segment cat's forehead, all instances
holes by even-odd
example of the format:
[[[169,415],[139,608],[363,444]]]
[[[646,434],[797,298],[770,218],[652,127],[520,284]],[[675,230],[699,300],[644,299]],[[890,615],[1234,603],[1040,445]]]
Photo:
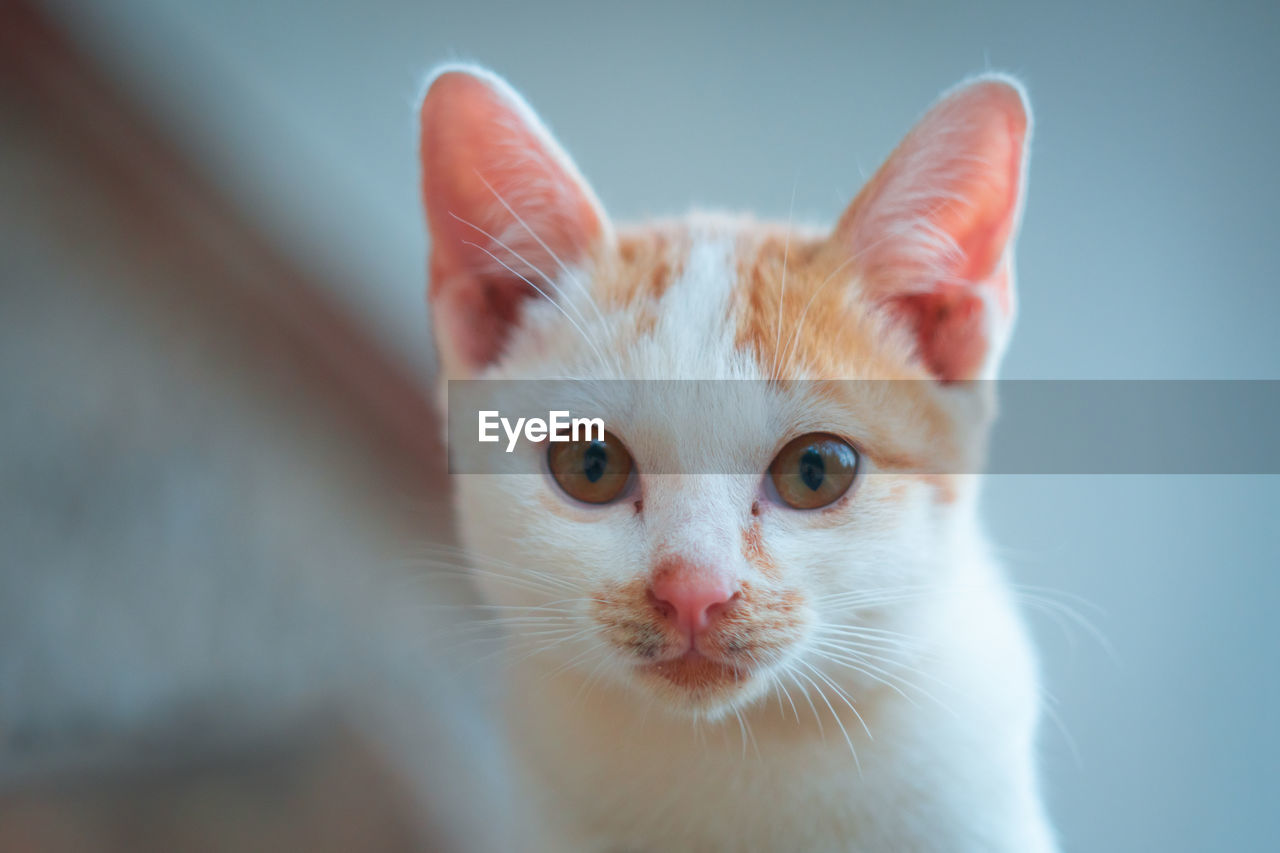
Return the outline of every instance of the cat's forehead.
[[[701,215],[682,220],[620,231],[614,251],[596,268],[595,289],[602,306],[625,317],[625,339],[616,343],[636,357],[633,369],[658,377],[707,378],[906,378],[915,374],[904,369],[908,354],[895,346],[862,293],[856,263],[832,248],[824,234],[814,229],[778,226],[723,216]]]
[[[884,383],[878,380],[922,379],[908,340],[886,325],[861,283],[857,267],[820,232],[716,217],[696,219],[621,232],[614,258],[596,279],[597,297],[606,313],[619,318],[613,349],[625,377],[659,382],[625,386],[632,404],[615,410],[628,425],[628,439],[674,467],[718,465],[717,470],[738,470],[732,463],[774,451],[779,437],[811,431],[834,431],[858,436],[867,452],[886,468],[955,466],[954,416],[933,397],[932,380]],[[676,444],[698,449],[699,459],[677,459],[671,447]],[[682,393],[679,380],[714,380],[690,383]]]

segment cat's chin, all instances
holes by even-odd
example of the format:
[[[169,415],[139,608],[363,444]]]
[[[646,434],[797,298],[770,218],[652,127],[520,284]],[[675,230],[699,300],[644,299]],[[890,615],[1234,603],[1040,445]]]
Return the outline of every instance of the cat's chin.
[[[642,664],[635,669],[635,677],[649,692],[655,692],[675,711],[714,717],[729,713],[731,709],[750,700],[763,691],[763,679],[750,670],[708,657],[696,651],[691,650],[679,657]]]

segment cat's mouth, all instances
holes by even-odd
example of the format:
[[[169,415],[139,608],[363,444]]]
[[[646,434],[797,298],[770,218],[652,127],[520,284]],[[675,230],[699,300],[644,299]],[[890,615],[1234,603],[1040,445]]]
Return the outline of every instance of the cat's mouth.
[[[769,682],[767,673],[788,656],[803,627],[801,605],[796,593],[763,589],[744,583],[739,594],[695,625],[680,621],[671,606],[656,602],[646,577],[627,587],[600,590],[595,599],[595,614],[604,640],[633,665],[628,669],[633,681],[677,707],[703,714],[712,714],[761,694]]]
[[[743,684],[751,678],[751,674],[742,667],[709,657],[695,649],[691,648],[677,657],[643,664],[638,668],[645,677],[669,689],[674,687],[690,699],[701,700],[710,699]]]

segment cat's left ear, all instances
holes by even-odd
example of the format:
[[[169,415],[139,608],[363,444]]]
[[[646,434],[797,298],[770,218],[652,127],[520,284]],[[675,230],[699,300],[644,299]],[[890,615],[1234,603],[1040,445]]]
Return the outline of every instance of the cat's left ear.
[[[1013,246],[1022,208],[1031,124],[1030,108],[1022,85],[1005,75],[987,75],[962,85],[944,95],[899,145],[841,218],[833,237],[840,252],[849,254],[871,297],[913,338],[915,355],[934,377],[946,381],[993,377],[1012,324],[1014,308]]]

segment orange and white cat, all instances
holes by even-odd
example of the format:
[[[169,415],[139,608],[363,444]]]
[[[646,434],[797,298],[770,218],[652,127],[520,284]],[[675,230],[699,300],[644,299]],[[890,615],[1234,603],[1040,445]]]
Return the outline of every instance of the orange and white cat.
[[[706,215],[634,228],[616,228],[566,155],[522,99],[496,75],[473,66],[447,66],[433,74],[421,105],[422,186],[431,239],[429,300],[444,379],[754,380],[768,392],[757,411],[708,411],[695,383],[618,383],[597,401],[609,430],[603,441],[526,445],[501,473],[454,476],[460,533],[482,591],[510,629],[510,739],[548,822],[547,850],[1049,851],[1055,846],[1040,800],[1033,756],[1039,694],[1035,662],[1023,624],[976,519],[977,476],[980,459],[989,404],[979,379],[993,376],[1013,318],[1013,246],[1025,185],[1030,116],[1023,89],[1007,76],[985,75],[946,93],[909,134],[830,231],[820,232]],[[668,398],[638,406],[626,389],[655,388]]]

